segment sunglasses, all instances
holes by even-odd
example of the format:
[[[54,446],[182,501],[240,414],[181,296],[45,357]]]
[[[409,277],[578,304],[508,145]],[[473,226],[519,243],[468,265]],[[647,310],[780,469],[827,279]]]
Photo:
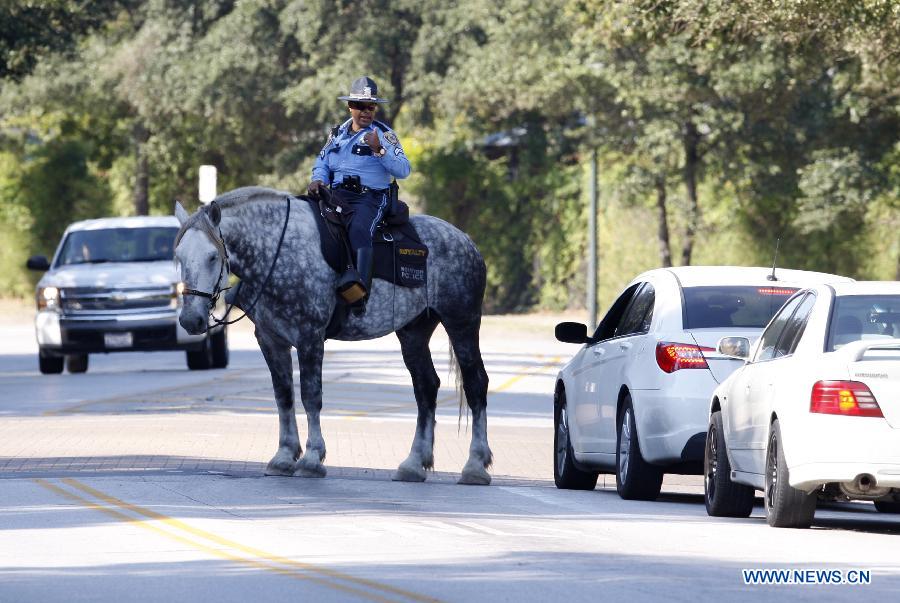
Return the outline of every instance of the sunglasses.
[[[363,103],[355,102],[349,102],[349,108],[362,111],[369,111],[374,112],[377,108],[376,104]]]

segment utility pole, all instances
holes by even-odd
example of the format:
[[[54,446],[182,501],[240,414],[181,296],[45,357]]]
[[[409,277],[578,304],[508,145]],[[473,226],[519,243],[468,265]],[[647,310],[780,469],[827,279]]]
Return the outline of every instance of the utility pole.
[[[593,333],[597,325],[597,278],[598,264],[597,241],[597,211],[598,207],[597,194],[598,184],[597,180],[598,160],[598,152],[595,146],[591,153],[589,214],[588,219],[588,248],[587,303],[589,333]]]

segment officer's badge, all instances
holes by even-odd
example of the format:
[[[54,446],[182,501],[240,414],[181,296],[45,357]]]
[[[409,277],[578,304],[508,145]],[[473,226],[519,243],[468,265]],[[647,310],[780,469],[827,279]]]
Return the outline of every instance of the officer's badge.
[[[399,140],[395,133],[391,131],[389,131],[384,134],[384,138],[392,145],[399,145]]]

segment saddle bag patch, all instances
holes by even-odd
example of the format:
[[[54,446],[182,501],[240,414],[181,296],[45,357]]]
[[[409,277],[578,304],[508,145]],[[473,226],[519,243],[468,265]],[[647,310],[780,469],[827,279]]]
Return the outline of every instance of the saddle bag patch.
[[[428,251],[426,246],[408,239],[395,243],[396,271],[396,278],[399,284],[406,287],[419,287],[425,285],[427,279],[426,270]]]

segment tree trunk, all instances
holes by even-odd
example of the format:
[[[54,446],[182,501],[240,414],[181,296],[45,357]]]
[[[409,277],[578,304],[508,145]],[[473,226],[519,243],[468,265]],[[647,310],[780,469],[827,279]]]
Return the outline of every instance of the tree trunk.
[[[666,205],[667,193],[666,184],[663,177],[656,178],[657,203],[658,225],[658,239],[660,255],[661,267],[672,267],[669,230]]]
[[[149,133],[140,120],[135,125],[133,131],[133,138],[135,154],[135,168],[134,201],[135,215],[149,215],[149,167],[146,152],[146,143],[149,139]]]
[[[692,252],[699,219],[699,208],[697,194],[697,169],[699,165],[699,155],[698,148],[700,136],[695,124],[689,120],[685,125],[684,140],[685,159],[684,178],[687,194],[688,205],[687,209],[685,238],[682,248],[682,265],[691,265]]]

